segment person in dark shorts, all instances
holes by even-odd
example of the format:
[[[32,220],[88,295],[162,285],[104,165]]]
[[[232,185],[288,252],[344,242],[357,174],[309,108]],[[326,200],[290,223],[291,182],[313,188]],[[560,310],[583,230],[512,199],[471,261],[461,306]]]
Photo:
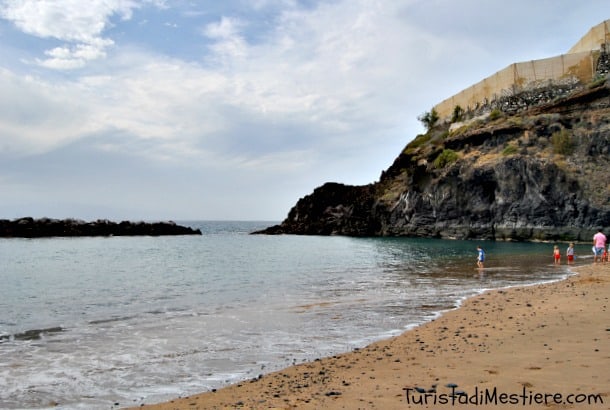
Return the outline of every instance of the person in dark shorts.
[[[607,237],[601,232],[600,228],[597,233],[593,237],[593,243],[595,255],[594,256],[594,262],[600,261],[601,263],[603,260],[603,256],[602,256],[606,246]]]
[[[575,257],[574,250],[574,244],[572,243],[570,243],[567,249],[566,254],[567,258],[567,262],[568,264],[572,264],[574,261],[574,255]]]

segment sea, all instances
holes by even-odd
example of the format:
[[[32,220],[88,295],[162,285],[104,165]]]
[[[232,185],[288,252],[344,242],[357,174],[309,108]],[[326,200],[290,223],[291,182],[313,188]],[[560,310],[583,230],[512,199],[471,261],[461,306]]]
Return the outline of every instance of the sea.
[[[553,243],[513,243],[404,238],[357,238],[336,236],[250,235],[276,222],[212,221],[185,221],[180,224],[202,229],[202,236],[42,238],[38,239],[0,238],[0,409],[114,409],[160,402],[218,388],[296,364],[360,348],[372,342],[397,335],[459,306],[464,299],[491,289],[561,280],[572,273],[567,265],[553,265]],[[592,262],[590,245],[577,245],[575,266]],[[476,268],[477,245],[481,245],[488,254],[485,269]],[[568,244],[559,243],[563,255]]]

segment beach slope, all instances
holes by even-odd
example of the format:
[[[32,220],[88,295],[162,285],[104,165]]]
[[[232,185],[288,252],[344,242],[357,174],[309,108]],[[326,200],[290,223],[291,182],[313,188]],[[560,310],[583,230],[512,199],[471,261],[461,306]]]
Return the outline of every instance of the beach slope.
[[[577,268],[578,274],[563,281],[533,286],[490,291],[468,300],[458,309],[447,312],[437,319],[391,339],[381,341],[355,351],[295,366],[217,390],[156,405],[138,404],[136,408],[152,410],[241,409],[358,409],[472,408],[485,409],[512,408],[537,409],[610,409],[610,264],[597,264]]]

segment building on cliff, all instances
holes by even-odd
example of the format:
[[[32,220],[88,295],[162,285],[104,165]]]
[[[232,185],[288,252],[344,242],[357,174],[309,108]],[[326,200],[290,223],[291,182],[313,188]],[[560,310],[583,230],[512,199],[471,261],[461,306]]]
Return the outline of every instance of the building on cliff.
[[[592,28],[565,54],[553,57],[525,62],[514,63],[477,83],[448,98],[436,105],[434,109],[441,119],[449,118],[458,106],[463,110],[473,112],[501,107],[495,102],[528,90],[532,90],[547,86],[563,86],[567,89],[572,90],[579,85],[586,84],[601,75],[607,75],[610,68],[610,20],[606,20]]]

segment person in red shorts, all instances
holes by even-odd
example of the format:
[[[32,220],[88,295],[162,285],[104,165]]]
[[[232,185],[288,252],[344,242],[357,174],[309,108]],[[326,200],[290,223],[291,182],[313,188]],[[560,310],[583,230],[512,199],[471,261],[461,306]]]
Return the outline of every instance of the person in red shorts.
[[[554,263],[558,265],[559,263],[560,265],[560,260],[561,254],[558,246],[556,244],[554,247]]]

